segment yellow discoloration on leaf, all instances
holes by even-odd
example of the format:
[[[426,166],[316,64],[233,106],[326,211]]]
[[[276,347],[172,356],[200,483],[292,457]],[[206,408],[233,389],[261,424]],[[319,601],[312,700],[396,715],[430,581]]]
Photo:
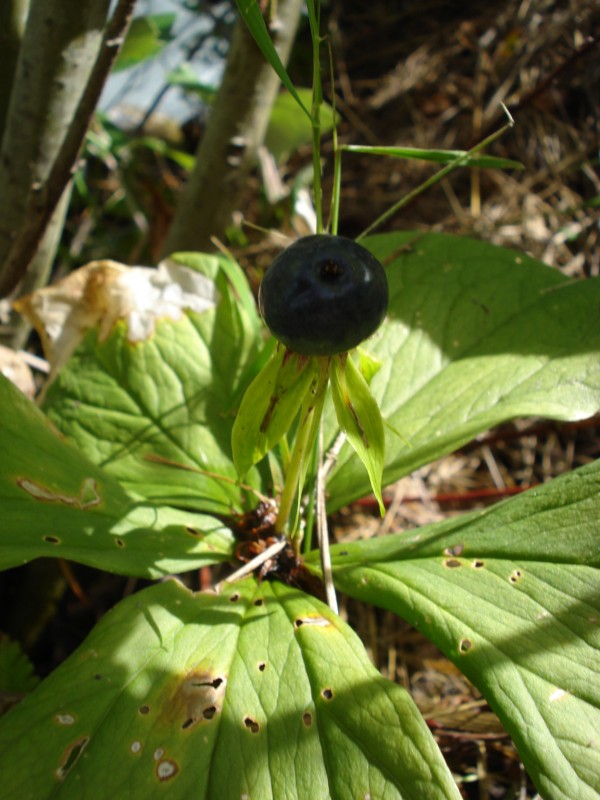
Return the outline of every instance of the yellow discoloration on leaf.
[[[18,478],[16,482],[18,486],[38,501],[42,502],[57,503],[82,509],[88,509],[96,506],[101,503],[101,498],[97,489],[97,484],[94,478],[85,478],[82,483],[79,496],[75,496],[59,493],[35,481],[25,478]]]

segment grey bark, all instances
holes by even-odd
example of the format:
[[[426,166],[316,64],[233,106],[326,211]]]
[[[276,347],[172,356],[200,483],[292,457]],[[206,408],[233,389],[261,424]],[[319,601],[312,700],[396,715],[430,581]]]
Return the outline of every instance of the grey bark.
[[[71,177],[90,119],[130,18],[136,0],[120,0],[111,20],[106,24],[111,0],[32,0],[19,56],[0,157],[0,297],[10,293],[23,277],[42,237],[45,229]]]
[[[242,192],[249,171],[256,162],[258,148],[262,143],[279,86],[279,78],[265,60],[243,22],[239,19],[234,31],[223,81],[210,117],[209,122],[196,154],[196,164],[179,200],[176,213],[163,249],[163,256],[178,250],[210,251],[214,249],[210,237],[221,237],[229,224]],[[302,0],[280,0],[277,4],[277,29],[274,35],[274,43],[282,62],[286,64],[296,32],[303,4]]]

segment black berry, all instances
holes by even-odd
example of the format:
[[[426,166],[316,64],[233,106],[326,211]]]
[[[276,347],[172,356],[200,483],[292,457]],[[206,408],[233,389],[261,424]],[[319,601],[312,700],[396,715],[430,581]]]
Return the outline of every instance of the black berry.
[[[366,249],[350,239],[323,234],[300,238],[277,257],[263,279],[259,293],[259,309],[266,324],[275,337],[291,350],[304,355],[328,356],[351,350],[375,331],[384,319],[388,303],[388,285],[384,269],[378,260]]]

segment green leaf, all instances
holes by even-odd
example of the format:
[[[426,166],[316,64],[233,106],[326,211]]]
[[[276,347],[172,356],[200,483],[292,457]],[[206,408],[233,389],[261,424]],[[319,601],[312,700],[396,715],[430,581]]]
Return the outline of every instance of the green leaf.
[[[10,640],[7,636],[0,634],[0,695],[26,693],[32,691],[40,681],[34,673],[33,665],[18,642]]]
[[[384,458],[384,429],[379,407],[370,392],[368,385],[350,356],[343,357],[335,356],[332,361],[331,381],[333,401],[339,425],[367,470],[373,492],[378,500],[381,514],[385,511],[381,494],[381,483]]]
[[[293,84],[275,48],[264,21],[257,0],[236,0],[236,4],[241,15],[252,36],[255,40],[265,59],[271,66],[299,106],[310,119],[310,114]]]
[[[277,97],[274,104],[265,136],[265,144],[276,160],[281,163],[287,159],[290,155],[301,147],[311,144],[313,137],[313,131],[311,122],[303,111],[298,105],[296,99],[287,91],[283,91]],[[322,103],[320,107],[320,131],[322,135],[330,131],[334,124],[334,110],[326,103]],[[310,107],[312,100],[312,89],[298,88],[297,93],[306,108]]]
[[[151,501],[228,514],[254,504],[254,498],[236,485],[238,476],[231,457],[231,431],[240,399],[260,360],[262,328],[250,290],[239,267],[228,259],[200,254],[177,254],[169,261],[203,273],[216,287],[217,302],[201,312],[186,310],[178,320],[159,318],[152,333],[142,341],[130,342],[128,322],[118,322],[107,335],[92,329],[49,389],[44,406],[50,418],[93,462],[101,466],[127,489]],[[249,479],[255,487],[260,481],[255,473]],[[140,308],[140,316],[147,313],[147,308]]]
[[[176,14],[171,13],[141,16],[133,19],[113,68],[115,72],[125,70],[149,60],[159,54],[167,42],[171,40],[171,29],[176,19]]]
[[[190,63],[182,63],[166,75],[165,79],[168,84],[172,86],[176,86],[200,96],[204,102],[211,103],[214,101],[218,92],[218,86],[213,84],[207,84],[200,80],[193,67]]]
[[[445,164],[450,163],[458,158],[465,156],[467,151],[455,150],[440,150],[409,147],[388,147],[353,145],[341,145],[340,150],[347,152],[360,153],[372,155],[378,155],[396,158],[419,160]],[[517,161],[496,157],[475,155],[464,160],[461,166],[470,167],[524,170],[524,165]]]
[[[233,427],[232,438],[233,459],[239,475],[243,479],[250,468],[264,457],[282,438],[288,431],[297,415],[305,396],[316,377],[316,370],[313,360],[288,351],[284,347],[280,346],[249,386],[244,395]]]
[[[0,528],[0,570],[16,566],[42,556],[65,558],[120,574],[157,577],[231,559],[234,545],[231,533],[214,518],[166,507],[158,508],[129,493],[113,478],[82,455],[70,444],[58,436],[42,413],[0,374],[0,437],[4,446],[0,464],[0,504],[2,508],[2,524]]]
[[[386,421],[401,434],[386,431],[384,486],[464,444],[481,432],[514,417],[534,415],[573,421],[591,416],[600,409],[600,326],[597,321],[600,302],[600,279],[573,280],[531,258],[506,249],[460,237],[437,234],[395,233],[370,237],[364,242],[385,265],[391,291],[388,318],[366,346],[383,364],[369,386]],[[328,484],[331,509],[338,508],[370,491],[361,466],[345,445]],[[328,414],[329,440],[335,436],[335,418]]]
[[[261,800],[349,798],[460,798],[432,736],[407,692],[375,671],[355,634],[320,601],[281,584],[257,583],[251,578],[220,593],[192,594],[175,581],[157,585],[123,601],[105,617],[78,650],[17,707],[0,720],[0,770],[6,797],[96,800],[101,780],[101,796],[146,800],[166,791],[171,800],[253,797]]]
[[[335,584],[346,594],[394,611],[429,637],[482,692],[515,741],[526,768],[545,800],[597,800],[600,793],[600,635],[600,544],[596,522],[600,516],[600,460],[539,488],[481,512],[455,518],[411,532],[332,547]],[[318,559],[310,555],[308,565],[318,571]]]

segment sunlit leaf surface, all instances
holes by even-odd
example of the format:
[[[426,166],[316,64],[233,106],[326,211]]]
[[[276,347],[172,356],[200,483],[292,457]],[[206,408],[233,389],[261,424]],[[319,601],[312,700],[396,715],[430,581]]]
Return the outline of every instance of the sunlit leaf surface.
[[[318,600],[282,584],[248,580],[219,594],[192,595],[175,581],[154,586],[124,601],[108,613],[79,649],[29,697],[0,720],[0,768],[5,796],[43,800],[50,798],[97,800],[101,781],[101,796],[146,800],[166,791],[170,800],[193,800],[248,797],[263,800],[314,800],[362,798],[459,798],[455,784],[429,731],[405,689],[382,678],[370,663],[357,636]]]
[[[527,769],[545,800],[597,800],[600,794],[600,540],[597,527],[600,516],[600,461],[488,510],[400,534],[332,547],[335,582],[345,593],[396,612],[434,641],[483,693],[515,741]]]

